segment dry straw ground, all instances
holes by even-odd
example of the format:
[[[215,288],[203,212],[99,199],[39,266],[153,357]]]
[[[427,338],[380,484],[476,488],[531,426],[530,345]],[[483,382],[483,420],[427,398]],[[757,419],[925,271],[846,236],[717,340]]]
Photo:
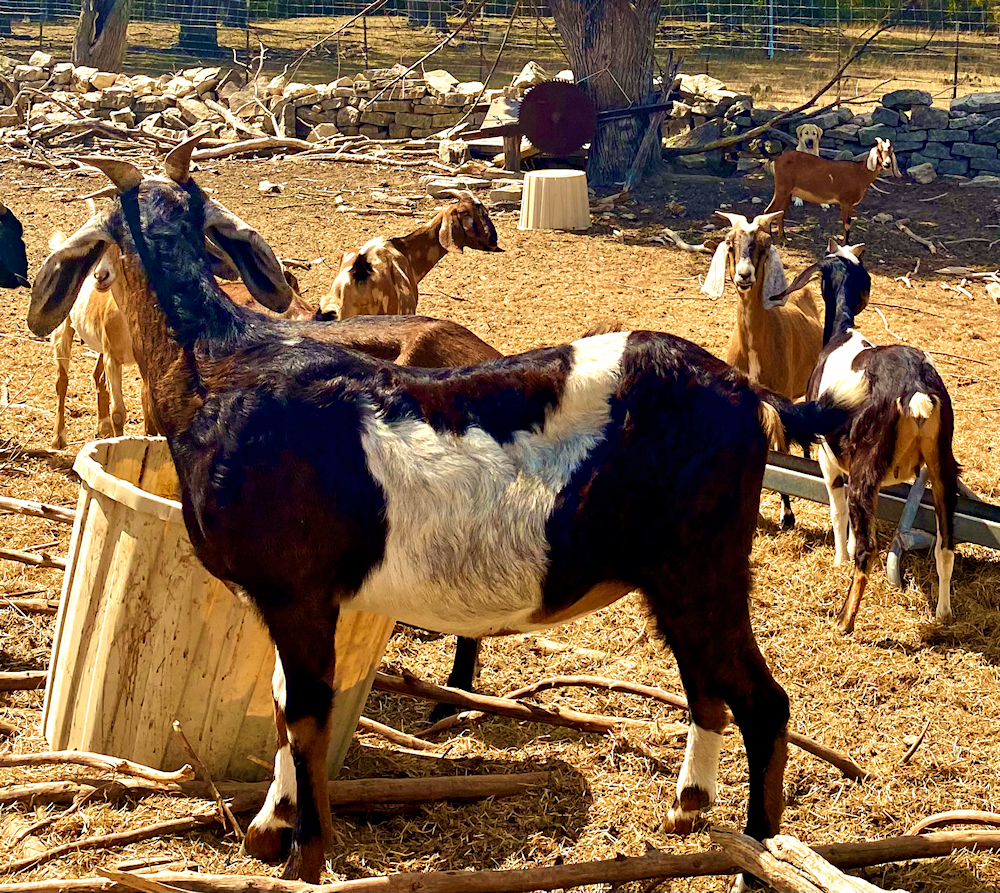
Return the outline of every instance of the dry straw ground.
[[[931,620],[936,576],[926,553],[906,558],[906,589],[889,589],[879,563],[853,636],[844,639],[831,629],[832,614],[847,585],[848,571],[834,568],[826,507],[797,503],[798,529],[776,531],[777,497],[766,493],[752,559],[757,573],[751,611],[761,647],[792,701],[793,727],[849,754],[874,772],[868,783],[848,782],[833,768],[793,748],[786,777],[785,830],[812,844],[896,835],[930,813],[956,808],[1000,809],[1000,563],[996,552],[962,545],[956,562],[953,597],[957,622],[944,629]],[[703,832],[681,841],[657,830],[683,755],[683,739],[643,731],[602,736],[490,718],[449,734],[436,757],[399,754],[378,737],[359,736],[349,752],[344,775],[351,778],[552,769],[552,787],[517,799],[337,817],[331,876],[348,877],[417,869],[543,865],[642,853],[649,847],[694,852],[708,845]],[[600,319],[677,333],[722,352],[735,312],[731,293],[716,303],[697,293],[709,258],[646,242],[665,224],[700,242],[712,210],[724,201],[745,214],[761,210],[749,197],[768,195],[768,180],[716,181],[662,178],[648,185],[617,219],[598,219],[589,234],[519,233],[512,213],[495,214],[505,254],[447,257],[424,283],[419,312],[458,320],[506,352],[569,339]],[[940,181],[925,188],[894,180],[864,199],[856,232],[869,243],[868,262],[886,324],[871,310],[862,321],[867,335],[884,344],[898,336],[935,352],[958,409],[957,449],[969,486],[996,500],[1000,412],[1000,309],[976,286],[973,300],[941,289],[932,271],[948,262],[995,269],[1000,256],[986,241],[961,241],[941,263],[898,232],[869,220],[880,209],[911,217],[914,230],[944,240],[999,238],[996,192]],[[219,163],[197,175],[223,202],[257,226],[283,256],[326,259],[301,277],[313,300],[327,285],[339,251],[377,232],[407,232],[415,218],[387,213],[379,217],[338,214],[331,197],[339,192],[350,206],[386,207],[384,195],[420,195],[410,173],[285,161]],[[541,650],[532,637],[497,640],[486,645],[480,690],[498,694],[553,674],[591,673],[680,690],[674,663],[645,632],[638,602],[631,599],[549,635],[567,650]],[[1,435],[26,446],[47,446],[54,403],[48,345],[30,336],[24,323],[27,293],[7,292],[0,308],[0,367],[10,402],[0,413]],[[18,875],[18,879],[89,875],[95,867],[156,856],[194,861],[205,872],[260,873],[271,869],[239,855],[233,840],[207,832],[104,852],[82,853]],[[83,208],[58,203],[58,194],[88,191],[97,181],[29,171],[3,158],[4,199],[25,224],[31,268],[37,270],[53,228],[73,229],[83,221]],[[949,891],[1000,888],[1000,857],[959,853],[954,857],[867,870],[868,879],[888,888]],[[41,847],[87,835],[117,831],[207,808],[207,804],[161,798],[128,804],[90,804],[39,832]],[[0,665],[5,671],[46,667],[52,619],[0,609]],[[0,492],[73,506],[77,488],[69,475],[22,457],[0,463]],[[441,681],[448,670],[452,640],[409,631],[393,638],[385,665]],[[541,702],[608,714],[683,722],[679,713],[630,696],[571,688],[541,695]],[[800,270],[839,227],[837,213],[808,206],[791,212],[786,264]],[[719,801],[709,820],[741,827],[746,799],[746,768],[738,734],[725,744]],[[90,360],[79,348],[71,372],[69,436],[76,449],[95,429]],[[19,728],[6,746],[23,753],[46,748],[39,733],[40,693],[6,695],[0,717]],[[17,548],[67,549],[69,529],[35,519],[0,515],[0,539]],[[411,733],[424,727],[429,706],[379,694],[368,703],[367,715]],[[0,561],[0,592],[59,591],[60,574]],[[0,817],[6,824],[3,862],[23,854],[8,831],[36,819],[30,808],[10,807]],[[74,774],[56,770],[0,772],[2,784]],[[128,374],[129,432],[140,432],[137,377]],[[664,883],[662,890],[718,889],[721,878]],[[908,764],[898,765],[907,743],[929,721],[926,740]],[[261,197],[255,185],[263,178],[286,184],[284,194]],[[892,281],[921,257],[913,290]],[[433,202],[414,200],[417,217],[427,217]]]

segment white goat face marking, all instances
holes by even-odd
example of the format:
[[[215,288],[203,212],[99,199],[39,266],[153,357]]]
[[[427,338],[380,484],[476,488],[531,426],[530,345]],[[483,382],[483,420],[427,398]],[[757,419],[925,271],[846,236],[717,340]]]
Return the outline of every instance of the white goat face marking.
[[[858,406],[866,400],[869,392],[866,372],[852,368],[853,361],[863,350],[870,349],[874,346],[857,330],[849,329],[851,339],[828,356],[824,365],[819,390],[819,396],[826,394],[839,406],[850,408]]]
[[[756,272],[752,256],[752,250],[758,226],[751,225],[747,227],[740,227],[735,239],[733,248],[734,258],[734,284],[738,291],[749,291],[756,282]]]
[[[518,431],[510,442],[502,445],[480,428],[472,428],[462,435],[439,433],[421,420],[386,422],[374,414],[363,424],[362,441],[369,469],[384,491],[387,507],[388,533],[383,563],[371,572],[349,608],[387,614],[415,626],[475,637],[500,631],[539,628],[529,619],[541,606],[541,586],[548,564],[545,527],[558,494],[603,437],[610,414],[609,399],[619,384],[621,359],[629,333],[614,333],[575,341],[573,363],[559,404],[550,410],[541,429]]]

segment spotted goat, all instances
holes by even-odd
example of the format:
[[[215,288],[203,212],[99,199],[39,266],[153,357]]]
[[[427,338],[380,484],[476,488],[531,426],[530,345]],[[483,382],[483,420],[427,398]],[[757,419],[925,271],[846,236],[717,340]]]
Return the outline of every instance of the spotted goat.
[[[416,313],[419,283],[447,253],[461,253],[466,248],[489,252],[499,252],[496,230],[484,206],[470,191],[456,193],[457,200],[440,211],[428,222],[407,235],[393,238],[376,237],[358,249],[345,252],[329,292],[320,300],[319,319],[345,319],[359,315],[410,315]]]
[[[247,832],[248,851],[273,856],[291,847],[285,875],[318,881],[334,838],[326,774],[338,617],[347,608],[393,616],[413,625],[473,637],[530,631],[565,622],[639,589],[677,660],[692,714],[688,746],[665,827],[684,834],[713,799],[728,706],[741,730],[750,772],[746,832],[762,840],[780,828],[789,702],[758,649],[749,618],[750,558],[769,438],[811,439],[842,422],[842,412],[796,404],[750,385],[743,375],[689,341],[654,332],[616,332],[460,369],[424,370],[399,366],[305,336],[299,323],[264,318],[225,299],[210,272],[203,231],[219,228],[218,245],[235,259],[253,296],[278,313],[287,307],[291,292],[267,243],[200,190],[188,174],[195,137],[170,152],[166,177],[147,178],[123,160],[86,159],[111,177],[121,193],[115,203],[46,258],[33,287],[28,322],[33,333],[48,334],[68,312],[65,284],[80,280],[110,241],[120,245],[127,288],[122,308],[180,479],[184,520],[196,553],[211,573],[246,591],[276,644],[275,704],[283,741],[267,801]]]
[[[954,412],[948,392],[928,353],[905,345],[874,346],[855,327],[856,316],[867,306],[872,280],[862,263],[863,245],[842,247],[831,239],[826,257],[799,275],[793,287],[818,272],[822,278],[822,292],[825,305],[824,347],[810,380],[806,397],[842,407],[849,414],[844,425],[825,437],[818,454],[828,492],[835,543],[835,564],[843,564],[853,557],[854,569],[851,587],[837,617],[836,626],[846,634],[853,630],[876,550],[875,509],[880,487],[912,479],[926,466],[932,490],[937,526],[935,553],[938,577],[937,620],[951,622],[950,582],[954,563],[954,517],[959,485],[959,467],[953,453]]]

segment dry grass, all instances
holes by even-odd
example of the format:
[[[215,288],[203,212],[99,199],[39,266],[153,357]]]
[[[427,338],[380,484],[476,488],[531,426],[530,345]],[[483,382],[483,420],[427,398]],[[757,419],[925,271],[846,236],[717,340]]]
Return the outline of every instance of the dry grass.
[[[931,621],[935,573],[925,553],[906,558],[906,590],[889,589],[881,569],[875,571],[852,638],[834,634],[830,620],[847,586],[848,570],[832,568],[832,542],[825,507],[796,501],[799,528],[787,533],[762,523],[752,554],[757,578],[751,608],[760,646],[791,698],[794,728],[852,756],[876,773],[865,785],[846,781],[835,769],[793,748],[787,772],[785,830],[811,844],[902,834],[914,821],[947,808],[1000,808],[1000,566],[993,551],[961,545],[952,584],[957,623],[946,629]],[[682,760],[684,740],[640,729],[602,737],[496,718],[451,733],[440,757],[402,754],[374,736],[358,736],[348,755],[344,773],[349,778],[551,769],[551,787],[509,800],[337,817],[332,877],[348,877],[417,869],[543,865],[642,853],[650,845],[677,852],[705,849],[703,832],[683,841],[657,830]],[[751,179],[720,184],[667,179],[649,184],[629,210],[637,220],[598,220],[588,236],[517,232],[513,214],[495,214],[505,254],[448,257],[432,272],[423,289],[419,312],[456,319],[507,352],[573,337],[601,318],[678,333],[720,352],[732,323],[733,301],[704,301],[696,291],[709,259],[644,243],[663,224],[698,242],[711,209],[727,201],[740,213],[753,213],[749,195],[766,195],[768,183]],[[924,252],[895,231],[874,227],[866,218],[879,210],[917,209],[943,239],[976,233],[976,220],[996,219],[989,193],[960,189],[935,204],[914,204],[949,187],[925,187],[890,183],[890,197],[868,196],[856,229],[868,241],[874,300],[913,306],[918,312],[884,309],[891,328],[913,343],[979,361],[940,360],[958,410],[956,449],[971,487],[994,497],[1000,484],[996,469],[1000,311],[980,293],[975,302],[939,290],[934,277],[920,276],[913,291],[891,281]],[[198,173],[224,203],[253,223],[287,257],[330,257],[378,232],[405,232],[413,219],[350,217],[321,206],[295,205],[294,195],[335,187],[355,206],[369,202],[372,187],[412,190],[410,174],[285,162],[235,162]],[[654,642],[642,637],[645,616],[635,596],[547,636],[571,647],[553,655],[516,636],[486,643],[480,690],[500,694],[545,676],[586,672],[680,690],[675,664]],[[48,345],[26,334],[26,294],[17,292],[0,305],[0,337],[11,398],[27,404],[0,414],[4,434],[33,447],[48,443],[53,401]],[[274,869],[239,855],[233,842],[206,832],[105,852],[83,853],[19,875],[18,880],[88,875],[98,866],[157,856],[194,860],[204,872],[261,873]],[[20,170],[8,161],[7,201],[25,224],[31,269],[38,269],[51,228],[79,226],[83,209],[58,204],[37,188],[87,190],[89,181]],[[964,854],[864,872],[876,884],[913,890],[984,891],[1000,888],[1000,857]],[[157,798],[126,805],[91,804],[40,833],[41,846],[137,826],[207,808],[205,804]],[[53,621],[1,610],[3,669],[40,668],[47,664]],[[34,460],[16,460],[0,470],[0,488],[9,495],[73,505],[77,489],[71,479]],[[393,637],[386,667],[444,680],[450,665],[453,640],[407,630]],[[679,713],[624,694],[573,689],[544,693],[540,702],[626,716],[683,722]],[[747,794],[746,766],[738,733],[727,739],[720,775],[720,798],[709,821],[741,827]],[[794,212],[786,258],[789,268],[802,268],[837,225],[837,212],[806,208]],[[71,374],[69,436],[80,443],[95,427],[88,358],[77,349]],[[39,732],[40,693],[9,695],[0,715],[21,729],[9,746],[24,752],[46,749]],[[65,552],[69,529],[36,519],[0,515],[0,535],[17,549],[58,538]],[[424,726],[429,706],[393,696],[374,695],[365,713],[413,734]],[[60,574],[0,561],[0,592],[40,587],[58,593]],[[59,770],[3,770],[1,783],[61,777]],[[946,263],[999,266],[972,243]],[[327,287],[332,269],[320,265],[300,277],[312,295]],[[907,765],[897,765],[906,743],[930,719],[926,741]],[[137,378],[128,374],[129,432],[139,433]],[[289,184],[283,196],[260,197],[253,186],[264,177]],[[719,878],[666,883],[669,890],[718,890]],[[882,344],[892,340],[876,316],[865,319],[866,334]],[[688,206],[684,219],[670,219],[662,210],[671,197]],[[21,806],[5,812],[7,822],[34,822],[33,810]],[[777,519],[778,497],[764,494],[762,516]],[[625,244],[612,235],[612,226],[625,230]]]

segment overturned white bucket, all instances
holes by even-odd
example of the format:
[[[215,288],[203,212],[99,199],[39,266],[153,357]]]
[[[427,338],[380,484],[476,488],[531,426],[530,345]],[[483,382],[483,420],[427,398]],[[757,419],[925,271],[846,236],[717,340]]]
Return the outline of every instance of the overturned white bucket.
[[[519,230],[540,230],[545,229],[582,231],[590,228],[589,202],[586,175],[583,171],[565,170],[543,170],[527,173],[524,179],[519,226]]]

